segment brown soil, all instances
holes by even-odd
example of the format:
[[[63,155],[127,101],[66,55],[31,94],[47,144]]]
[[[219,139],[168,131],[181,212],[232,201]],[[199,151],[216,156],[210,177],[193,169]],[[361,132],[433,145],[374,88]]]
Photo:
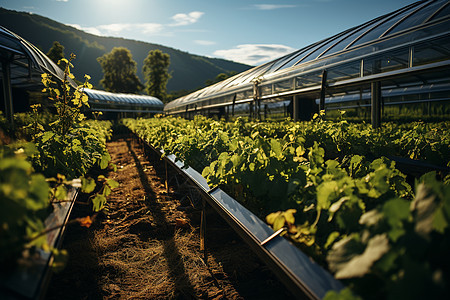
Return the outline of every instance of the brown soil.
[[[120,186],[109,195],[106,211],[98,215],[93,225],[89,228],[74,226],[68,228],[63,246],[69,252],[70,258],[66,268],[60,273],[54,275],[49,285],[46,299],[247,299],[274,299],[291,298],[286,290],[267,268],[255,256],[242,241],[212,209],[208,209],[206,214],[207,224],[206,236],[207,260],[200,248],[199,225],[201,212],[190,204],[202,203],[199,196],[186,185],[169,186],[168,194],[165,185],[165,167],[160,159],[144,153],[143,149],[128,137],[120,137],[106,145],[118,169],[116,173],[111,173],[110,177],[119,182]],[[72,218],[89,215],[88,206],[76,205],[72,214]],[[178,178],[179,183],[184,180]]]

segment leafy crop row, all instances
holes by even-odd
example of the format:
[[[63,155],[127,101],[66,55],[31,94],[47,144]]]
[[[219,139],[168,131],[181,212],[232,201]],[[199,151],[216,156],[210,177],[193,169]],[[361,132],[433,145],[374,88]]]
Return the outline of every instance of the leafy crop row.
[[[53,202],[66,201],[68,186],[74,178],[82,178],[82,191],[89,193],[96,191],[91,197],[93,207],[95,211],[102,209],[106,201],[106,197],[117,184],[103,175],[98,176],[97,180],[88,177],[87,173],[94,168],[104,169],[111,165],[111,158],[106,149],[106,139],[111,136],[111,122],[86,121],[81,108],[89,104],[82,88],[91,87],[86,76],[86,81],[73,91],[68,82],[73,76],[70,71],[71,61],[65,60],[66,69],[64,81],[59,85],[46,74],[41,77],[45,87],[44,92],[48,94],[51,104],[56,114],[52,115],[47,112],[42,118],[39,105],[33,105],[30,113],[22,119],[30,120],[28,124],[16,129],[17,135],[26,139],[15,141],[5,139],[0,142],[0,258],[2,265],[7,263],[12,267],[23,253],[36,249],[52,250],[57,254],[57,249],[48,249],[46,234],[49,229],[44,227],[44,221],[51,211]],[[89,219],[80,219],[80,224],[89,226]]]
[[[216,122],[202,117],[189,121],[169,117],[144,120],[123,120],[124,124],[139,136],[156,147],[164,149],[166,153],[173,153],[187,164],[201,172],[211,185],[219,185],[255,213],[263,217],[276,230],[285,226],[287,236],[306,252],[344,281],[357,293],[367,298],[418,298],[449,295],[450,260],[446,253],[450,247],[450,177],[432,172],[416,179],[414,189],[405,177],[386,156],[401,156],[449,165],[449,123],[430,124],[418,123],[405,125],[385,124],[377,131],[364,124],[350,124],[343,120],[339,122],[325,122],[318,117],[315,121],[302,123],[283,122],[277,123],[250,123],[240,118],[233,123]]]

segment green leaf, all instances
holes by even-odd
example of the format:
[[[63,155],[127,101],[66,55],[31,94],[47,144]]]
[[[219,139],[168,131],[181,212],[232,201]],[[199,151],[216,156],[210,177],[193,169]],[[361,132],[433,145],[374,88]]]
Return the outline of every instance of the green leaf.
[[[447,221],[442,208],[440,208],[436,210],[432,223],[432,227],[438,232],[442,234],[443,234],[445,230],[448,226],[448,221]]]
[[[331,181],[327,182],[324,182],[320,184],[317,188],[317,207],[319,210],[322,209],[328,209],[330,206],[332,198],[333,200],[338,194],[338,185],[336,181]]]
[[[45,143],[55,135],[53,132],[49,131],[43,133],[41,142],[44,143]]]
[[[332,290],[327,292],[324,297],[323,300],[362,300],[362,298],[353,294],[350,288],[347,287],[339,291]]]
[[[326,242],[324,246],[325,249],[328,249],[329,248],[331,244],[333,244],[336,239],[340,236],[340,233],[336,231],[335,231],[330,234],[329,235]]]
[[[343,279],[361,277],[369,272],[373,264],[389,251],[389,241],[385,233],[380,235],[377,235],[371,238],[368,243],[362,254],[358,254],[358,242],[351,237],[342,240],[334,244],[330,252],[327,257],[331,270],[336,272],[335,277],[338,279]]]
[[[388,223],[390,225],[391,229],[388,233],[391,240],[395,242],[400,236],[404,235],[405,231],[403,228],[403,222],[409,218],[410,214],[410,204],[407,200],[396,198],[397,199],[392,199],[388,201],[383,205],[382,210],[384,217]]]
[[[58,185],[55,192],[55,198],[58,200],[66,200],[67,198],[67,187],[66,189],[65,185],[61,184],[62,185]]]
[[[290,209],[288,210],[283,213],[286,221],[287,222],[290,224],[294,224],[295,223],[295,219],[294,214],[298,211],[295,209]]]
[[[236,168],[240,166],[244,159],[243,157],[235,153],[236,154],[233,154],[230,160],[232,163],[234,168],[235,166]]]
[[[93,192],[96,186],[96,183],[94,179],[89,177],[88,178],[84,177],[81,177],[81,191],[84,193],[89,193]]]
[[[93,210],[96,212],[100,211],[104,206],[106,202],[106,197],[100,194],[96,194],[92,199],[93,206]]]
[[[273,225],[278,216],[282,214],[281,213],[279,210],[278,212],[272,213],[267,216],[266,217],[266,221],[269,225]]]
[[[209,178],[207,177],[211,174],[211,170],[209,166],[208,166],[204,168],[202,172],[202,177],[207,178]]]
[[[271,139],[270,141],[271,149],[275,156],[276,157],[281,157],[282,155],[282,148],[280,142],[275,139]]]
[[[111,188],[112,189],[119,187],[119,183],[116,181],[112,179],[107,179],[106,184],[108,184]]]
[[[302,156],[305,152],[305,150],[302,146],[298,146],[295,151],[296,151],[296,155],[298,156]]]
[[[285,218],[284,214],[281,214],[277,216],[273,224],[273,229],[276,231],[283,227],[284,227],[285,222]]]
[[[109,196],[111,192],[111,188],[107,185],[105,184],[103,188],[103,192],[102,193],[105,197]]]
[[[104,152],[101,158],[100,163],[100,168],[103,169],[107,168],[109,164],[109,163],[111,160],[110,154],[108,152]]]
[[[436,199],[436,195],[422,183],[417,186],[416,196],[411,205],[412,210],[416,213],[415,231],[420,235],[427,238],[433,229],[433,225],[434,215],[436,210],[438,206]]]

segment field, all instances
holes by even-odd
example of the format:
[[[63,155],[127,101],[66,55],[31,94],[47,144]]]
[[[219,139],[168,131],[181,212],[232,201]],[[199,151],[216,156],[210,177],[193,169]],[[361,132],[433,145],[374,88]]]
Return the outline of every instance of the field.
[[[289,121],[278,123],[256,123],[238,119],[233,123],[219,122],[200,117],[191,121],[171,118],[158,118],[147,120],[124,120],[123,123],[144,140],[168,154],[173,153],[187,165],[194,167],[206,178],[211,186],[218,185],[256,214],[270,223],[275,231],[286,226],[288,238],[364,298],[384,298],[401,293],[410,297],[430,295],[430,289],[438,296],[447,290],[445,270],[449,260],[444,249],[448,249],[449,193],[448,159],[449,155],[449,123],[428,124],[419,122],[400,125],[387,122],[380,130],[372,130],[367,124],[351,124],[345,121],[327,122],[318,116],[314,122],[294,123]],[[419,161],[439,165],[435,171],[424,174],[404,174],[396,168],[395,160],[408,161],[413,165]],[[403,288],[417,281],[424,283],[407,290]],[[441,274],[437,280],[432,274]]]
[[[210,242],[207,256],[202,258],[199,248],[199,210],[194,199],[176,186],[165,187],[159,157],[151,158],[134,144],[138,141],[165,152],[163,157],[172,154],[184,163],[200,172],[211,187],[218,186],[277,231],[284,228],[283,236],[344,283],[347,287],[340,292],[330,291],[326,299],[443,298],[449,295],[450,203],[450,122],[383,123],[381,128],[373,129],[367,124],[346,122],[344,111],[338,121],[326,121],[320,113],[310,122],[258,122],[239,117],[231,123],[197,116],[192,120],[159,116],[148,119],[125,119],[114,125],[109,121],[85,120],[81,107],[88,104],[85,94],[56,88],[50,77],[42,77],[57,114],[50,114],[37,105],[28,114],[16,115],[16,129],[10,129],[2,120],[0,178],[2,230],[0,250],[4,277],[25,258],[32,258],[42,251],[52,253],[54,271],[67,267],[50,287],[49,297],[60,298],[66,291],[57,287],[75,281],[74,298],[93,294],[104,297],[170,298],[192,297],[213,299],[223,297],[235,298],[288,293],[272,275],[225,225],[209,225]],[[45,219],[55,206],[67,200],[69,185],[77,178],[81,179],[80,193],[71,219],[64,250],[48,243],[47,234],[67,224],[45,225]],[[81,273],[89,273],[91,284],[81,281]],[[253,286],[263,284],[256,294]],[[83,87],[90,87],[87,76]],[[221,219],[217,215],[208,219]]]

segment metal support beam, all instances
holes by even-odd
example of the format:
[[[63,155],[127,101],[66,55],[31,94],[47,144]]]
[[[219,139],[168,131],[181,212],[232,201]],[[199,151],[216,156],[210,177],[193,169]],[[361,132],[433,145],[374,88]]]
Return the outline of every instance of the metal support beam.
[[[373,128],[377,128],[380,127],[381,123],[381,82],[377,81],[379,82],[372,82],[371,85],[371,123]]]
[[[327,71],[325,70],[323,70],[322,75],[320,94],[319,110],[325,110],[325,97],[327,77]]]
[[[5,108],[5,112],[4,112],[7,120],[11,127],[13,127],[14,123],[13,116],[14,111],[13,106],[12,94],[11,81],[11,75],[10,62],[8,61],[2,61],[2,76],[3,92]]]
[[[294,122],[300,121],[299,120],[299,99],[297,95],[294,95],[293,98],[292,115],[293,113],[292,118]]]
[[[235,108],[236,98],[237,96],[235,92],[233,99],[232,108],[232,116],[234,116],[235,112]]]

